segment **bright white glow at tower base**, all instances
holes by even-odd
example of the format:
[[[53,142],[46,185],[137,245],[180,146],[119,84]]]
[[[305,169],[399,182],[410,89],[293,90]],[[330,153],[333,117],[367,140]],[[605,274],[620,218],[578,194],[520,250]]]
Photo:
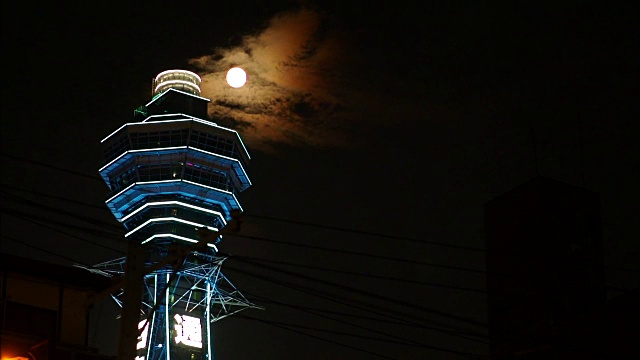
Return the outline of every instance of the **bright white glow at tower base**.
[[[226,79],[229,85],[234,88],[239,88],[246,84],[247,78],[246,72],[242,68],[234,67],[227,72]]]
[[[137,344],[136,349],[143,349],[147,346],[149,322],[147,320],[143,320],[138,323],[138,329],[143,329],[137,339]]]
[[[202,332],[200,320],[199,318],[183,315],[176,314],[174,316],[175,322],[174,327],[176,335],[175,340],[176,344],[182,344],[193,347],[202,348]]]

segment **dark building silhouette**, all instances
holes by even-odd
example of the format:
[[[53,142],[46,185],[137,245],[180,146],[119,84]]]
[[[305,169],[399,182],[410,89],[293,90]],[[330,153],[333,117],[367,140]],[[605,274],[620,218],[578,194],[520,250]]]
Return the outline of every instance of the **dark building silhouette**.
[[[0,359],[41,360],[70,359],[75,360],[111,360],[115,358],[100,355],[97,348],[88,347],[88,334],[89,314],[94,294],[109,287],[109,280],[105,277],[93,274],[81,269],[41,262],[5,254],[0,254]]]
[[[567,359],[585,349],[576,345],[571,341],[562,341],[571,333],[577,336],[571,325],[580,317],[604,306],[606,295],[604,276],[604,263],[599,196],[595,192],[543,177],[538,177],[485,204],[485,225],[487,248],[487,271],[488,313],[490,329],[492,359]]]

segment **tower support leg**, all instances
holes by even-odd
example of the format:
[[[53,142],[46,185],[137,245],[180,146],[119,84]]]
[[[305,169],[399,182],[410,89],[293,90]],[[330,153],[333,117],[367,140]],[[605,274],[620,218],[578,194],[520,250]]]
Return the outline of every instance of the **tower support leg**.
[[[125,267],[123,308],[121,313],[120,334],[118,356],[117,360],[132,360],[136,358],[136,347],[139,330],[138,329],[138,324],[140,320],[140,305],[142,301],[143,281],[145,273],[145,249],[140,245],[129,241],[127,249],[127,258]]]

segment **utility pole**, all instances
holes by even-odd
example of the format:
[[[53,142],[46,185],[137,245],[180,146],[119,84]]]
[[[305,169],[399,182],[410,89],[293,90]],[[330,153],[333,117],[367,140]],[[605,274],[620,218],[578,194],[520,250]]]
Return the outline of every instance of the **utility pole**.
[[[138,325],[140,318],[140,306],[142,299],[143,280],[145,273],[145,251],[142,245],[130,242],[127,247],[127,256],[123,288],[124,292],[124,303],[121,314],[120,333],[118,353],[117,360],[132,360],[136,358],[136,345],[139,334]]]

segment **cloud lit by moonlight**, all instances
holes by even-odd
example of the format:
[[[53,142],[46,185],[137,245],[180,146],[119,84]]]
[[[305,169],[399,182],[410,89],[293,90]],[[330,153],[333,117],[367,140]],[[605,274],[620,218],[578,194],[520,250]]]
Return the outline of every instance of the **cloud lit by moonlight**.
[[[272,18],[265,29],[256,35],[245,36],[239,46],[228,48],[216,48],[213,54],[193,59],[189,62],[200,69],[203,96],[210,98],[209,112],[212,118],[230,121],[252,148],[268,148],[277,144],[286,144],[295,146],[308,145],[320,147],[329,146],[339,146],[348,140],[343,124],[348,121],[347,101],[341,92],[345,88],[337,85],[342,81],[340,64],[344,53],[342,40],[324,25],[325,20],[318,12],[303,9],[279,14]],[[251,79],[242,88],[231,88],[225,81],[227,71],[235,66],[243,68]]]
[[[357,40],[358,33],[349,33],[319,12],[309,9],[299,9],[276,14],[258,34],[244,36],[238,46],[214,48],[212,54],[189,60],[203,79],[201,86],[203,96],[211,99],[209,106],[209,115],[224,126],[231,126],[239,131],[246,143],[253,149],[269,150],[280,144],[293,146],[330,147],[342,147],[359,142],[363,138],[361,132],[374,123],[387,124],[402,106],[402,95],[393,99],[375,82],[388,84],[388,79],[382,79],[371,56],[363,56],[363,49],[353,45]],[[240,67],[245,70],[250,81],[240,88],[231,88],[226,81],[226,72],[233,67]],[[389,105],[394,105],[393,114]]]

